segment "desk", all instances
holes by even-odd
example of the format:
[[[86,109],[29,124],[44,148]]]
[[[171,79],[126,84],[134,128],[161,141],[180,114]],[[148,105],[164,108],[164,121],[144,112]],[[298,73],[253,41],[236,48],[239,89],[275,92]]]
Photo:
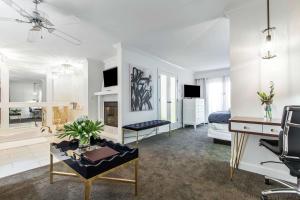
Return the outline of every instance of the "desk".
[[[262,118],[240,117],[232,117],[229,121],[229,131],[233,133],[232,146],[230,166],[230,179],[232,179],[235,171],[239,168],[239,164],[243,154],[246,143],[247,143],[248,135],[253,135],[266,136],[271,137],[278,138],[279,133],[281,130],[281,120],[277,119],[272,120],[268,121]]]

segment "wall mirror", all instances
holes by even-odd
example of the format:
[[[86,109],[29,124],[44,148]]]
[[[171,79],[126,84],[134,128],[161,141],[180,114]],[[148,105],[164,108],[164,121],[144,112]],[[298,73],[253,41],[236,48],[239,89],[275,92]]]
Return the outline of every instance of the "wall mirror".
[[[20,127],[40,127],[45,124],[46,120],[46,108],[42,107],[37,107],[33,106],[31,107],[13,107],[9,108],[9,127],[15,127],[13,128]]]
[[[46,74],[43,74],[30,71],[30,70],[13,69],[9,71],[9,101],[12,102],[23,102],[30,103],[45,102],[46,100]]]

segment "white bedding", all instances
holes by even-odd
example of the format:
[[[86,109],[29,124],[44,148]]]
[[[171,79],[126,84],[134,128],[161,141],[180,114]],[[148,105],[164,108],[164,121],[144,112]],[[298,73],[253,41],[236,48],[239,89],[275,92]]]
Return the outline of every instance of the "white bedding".
[[[211,123],[210,123],[209,122],[208,129],[208,137],[209,137],[222,140],[231,141],[231,132],[230,134],[228,124]]]

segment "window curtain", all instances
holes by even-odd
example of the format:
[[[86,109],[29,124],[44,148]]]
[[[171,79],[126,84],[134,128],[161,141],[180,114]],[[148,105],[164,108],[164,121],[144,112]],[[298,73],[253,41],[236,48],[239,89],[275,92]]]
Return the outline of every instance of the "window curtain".
[[[213,112],[222,111],[226,111],[230,110],[231,102],[230,95],[231,89],[230,80],[229,76],[222,76],[224,77],[210,78],[204,78],[198,79],[196,80],[196,84],[200,86],[201,92],[201,98],[203,98],[205,102],[205,117],[207,123],[208,121],[208,116]]]

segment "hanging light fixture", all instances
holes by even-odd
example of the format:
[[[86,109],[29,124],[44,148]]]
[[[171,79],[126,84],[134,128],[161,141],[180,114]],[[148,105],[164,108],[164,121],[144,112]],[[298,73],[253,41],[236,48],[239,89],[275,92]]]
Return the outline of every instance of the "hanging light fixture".
[[[72,65],[70,64],[62,64],[62,71],[61,69],[62,74],[66,75],[70,75],[74,73],[74,69]]]
[[[43,38],[42,33],[41,27],[37,25],[33,26],[29,31],[28,34],[27,41],[31,43],[37,42],[38,40]]]
[[[262,58],[265,59],[271,59],[276,57],[275,50],[274,51],[275,44],[274,46],[275,37],[274,33],[276,29],[276,27],[271,27],[270,22],[270,0],[267,0],[267,28],[262,31],[263,35],[263,39],[262,54]]]

